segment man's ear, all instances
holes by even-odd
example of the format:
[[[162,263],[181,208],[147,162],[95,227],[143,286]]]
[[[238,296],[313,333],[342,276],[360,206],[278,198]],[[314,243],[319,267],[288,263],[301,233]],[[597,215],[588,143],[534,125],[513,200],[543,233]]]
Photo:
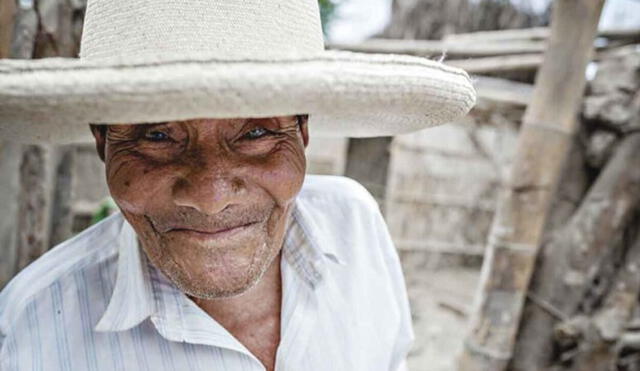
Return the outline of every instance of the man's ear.
[[[299,115],[298,118],[299,125],[303,141],[304,146],[305,148],[308,146],[309,140],[308,123],[309,115]]]
[[[90,124],[90,128],[95,140],[96,148],[99,158],[104,162],[105,158],[105,154],[106,136],[108,130],[107,125]]]

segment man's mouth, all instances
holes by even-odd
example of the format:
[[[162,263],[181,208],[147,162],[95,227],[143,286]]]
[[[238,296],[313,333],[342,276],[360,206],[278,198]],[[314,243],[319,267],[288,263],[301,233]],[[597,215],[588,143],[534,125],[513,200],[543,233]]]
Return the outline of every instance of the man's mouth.
[[[169,229],[165,232],[171,235],[179,235],[188,238],[199,240],[211,241],[212,240],[220,240],[231,239],[237,236],[245,233],[253,229],[260,224],[257,222],[250,222],[233,226],[214,229],[206,229],[198,227],[182,226],[176,226]]]

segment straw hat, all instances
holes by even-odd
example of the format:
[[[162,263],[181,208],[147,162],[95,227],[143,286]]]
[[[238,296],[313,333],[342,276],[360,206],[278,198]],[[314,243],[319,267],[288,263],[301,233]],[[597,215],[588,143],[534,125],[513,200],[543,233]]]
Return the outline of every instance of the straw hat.
[[[79,59],[55,58],[36,60],[0,60],[0,138],[29,142],[66,143],[88,140],[89,136],[88,123],[138,123],[207,118],[264,117],[280,115],[309,114],[311,135],[361,137],[399,134],[447,122],[465,115],[475,103],[475,92],[466,72],[427,59],[407,56],[362,54],[324,50],[317,0],[88,0]]]

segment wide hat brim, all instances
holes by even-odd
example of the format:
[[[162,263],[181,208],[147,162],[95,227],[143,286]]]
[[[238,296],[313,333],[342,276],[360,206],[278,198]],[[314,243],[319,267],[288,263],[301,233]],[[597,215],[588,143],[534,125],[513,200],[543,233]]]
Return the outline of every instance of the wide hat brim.
[[[83,142],[90,139],[88,123],[144,123],[205,118],[263,117],[298,114],[310,114],[310,132],[316,136],[351,137],[387,136],[408,132],[453,121],[465,115],[475,103],[475,91],[466,72],[424,58],[394,55],[379,55],[332,51],[311,55],[261,59],[226,60],[201,54],[168,58],[164,56],[93,61],[62,58],[34,60],[0,60],[0,138],[29,143],[66,143]]]

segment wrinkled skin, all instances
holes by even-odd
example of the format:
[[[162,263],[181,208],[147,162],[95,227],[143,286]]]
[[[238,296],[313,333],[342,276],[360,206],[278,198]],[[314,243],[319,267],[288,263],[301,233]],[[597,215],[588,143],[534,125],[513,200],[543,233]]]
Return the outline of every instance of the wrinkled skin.
[[[92,126],[98,152],[106,166],[107,181],[112,197],[137,233],[143,249],[153,264],[158,268],[184,292],[195,298],[214,299],[231,297],[245,292],[256,284],[279,255],[293,202],[302,185],[306,164],[304,151],[308,141],[307,116],[288,116],[259,119],[202,119],[155,124]]]

